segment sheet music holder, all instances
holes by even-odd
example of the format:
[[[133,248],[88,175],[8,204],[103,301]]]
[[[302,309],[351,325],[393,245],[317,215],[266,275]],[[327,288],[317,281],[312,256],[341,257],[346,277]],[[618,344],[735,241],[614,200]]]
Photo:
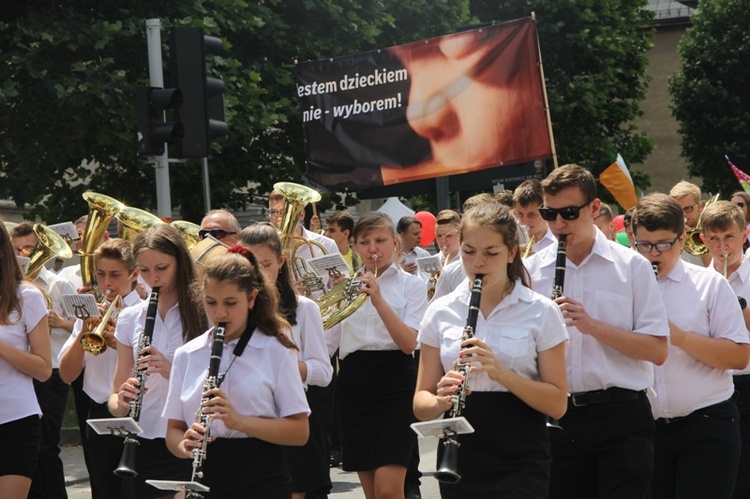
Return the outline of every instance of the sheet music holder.
[[[348,276],[351,269],[341,253],[338,252],[308,259],[306,262],[317,276],[322,278],[329,277],[336,277],[340,275]]]
[[[111,418],[89,419],[86,421],[89,426],[95,430],[97,434],[101,435],[128,436],[142,433],[143,431],[139,424],[132,417],[126,417],[124,418]]]
[[[210,488],[197,482],[191,481],[187,482],[185,481],[153,480],[149,479],[144,482],[160,490],[175,491],[185,491],[206,492],[210,492]]]
[[[430,421],[414,423],[410,425],[414,432],[418,434],[421,438],[443,438],[447,435],[452,435],[472,433],[475,431],[469,422],[463,417],[457,417],[455,418],[448,418]]]
[[[76,317],[80,319],[86,319],[94,317],[100,317],[100,313],[98,307],[95,296],[91,294],[63,294],[62,297],[63,301],[62,305],[65,312],[69,317]]]
[[[433,255],[426,257],[420,257],[415,259],[415,263],[417,264],[419,270],[425,274],[434,274],[442,269],[442,266],[439,255]]]

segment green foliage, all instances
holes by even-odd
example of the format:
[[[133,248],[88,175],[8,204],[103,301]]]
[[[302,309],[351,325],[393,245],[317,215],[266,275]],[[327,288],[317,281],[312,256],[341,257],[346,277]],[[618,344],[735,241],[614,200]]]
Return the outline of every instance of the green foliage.
[[[679,130],[682,140],[682,154],[687,158],[690,175],[702,177],[704,192],[721,192],[724,199],[740,188],[724,159],[725,153],[740,168],[750,172],[750,86],[750,33],[741,21],[747,13],[747,2],[742,0],[701,0],[699,11],[692,18],[693,24],[681,41],[678,49],[683,64],[670,80],[670,92],[672,96],[672,113],[679,123]]]

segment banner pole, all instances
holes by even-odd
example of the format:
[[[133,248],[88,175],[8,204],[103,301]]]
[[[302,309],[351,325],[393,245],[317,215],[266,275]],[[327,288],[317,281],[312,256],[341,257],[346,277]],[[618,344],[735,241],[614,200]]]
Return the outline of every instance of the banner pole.
[[[538,31],[536,28],[536,19],[535,12],[531,11],[531,19],[535,24],[535,28],[537,40],[538,57],[540,73],[542,85],[546,116],[547,120],[548,130],[551,146],[553,165],[553,169],[558,168],[558,163],[555,143],[553,131],[551,122],[551,118],[549,106],[543,67]]]

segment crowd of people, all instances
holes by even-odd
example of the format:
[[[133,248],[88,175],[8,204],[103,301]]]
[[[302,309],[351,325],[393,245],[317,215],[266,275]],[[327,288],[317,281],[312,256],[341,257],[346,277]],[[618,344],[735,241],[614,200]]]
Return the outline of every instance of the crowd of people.
[[[395,220],[377,211],[355,218],[347,211],[329,214],[318,231],[292,219],[290,233],[279,232],[289,201],[277,190],[269,195],[269,220],[242,228],[230,211],[213,209],[201,221],[200,238],[215,238],[227,248],[209,259],[196,263],[182,234],[169,224],[156,224],[138,233],[132,241],[103,235],[93,255],[97,286],[84,285],[79,266],[23,269],[19,258],[34,253],[39,237],[32,222],[0,229],[0,434],[11,451],[0,456],[0,498],[65,497],[63,466],[59,454],[60,427],[70,384],[73,390],[93,499],[181,497],[180,493],[155,488],[146,480],[199,481],[213,498],[324,498],[331,490],[329,464],[357,474],[367,499],[420,497],[419,449],[412,423],[461,414],[475,430],[460,437],[454,472],[461,480],[439,483],[442,498],[592,498],[750,498],[750,263],[746,256],[750,226],[750,196],[738,192],[727,201],[704,202],[698,187],[683,180],[667,194],[648,194],[623,216],[599,200],[593,175],[582,167],[566,164],[541,180],[526,180],[513,192],[473,195],[461,209],[436,213],[436,251],[420,247],[422,223],[412,216]],[[77,293],[103,295],[102,314],[117,297],[123,300],[112,328],[103,330],[107,348],[100,353],[85,350],[81,340],[95,324],[65,313],[62,296]],[[125,446],[122,436],[97,434],[85,421],[129,416],[139,407],[133,478],[116,474]],[[308,293],[299,281],[296,259],[317,257],[316,248],[342,255],[350,274],[322,278],[322,289]],[[345,280],[367,298],[334,326],[324,330],[319,299]],[[302,244],[293,259],[285,238],[316,241],[315,246]],[[216,362],[217,376],[208,383],[209,362]],[[74,222],[85,237],[87,217]],[[468,327],[472,296],[476,320]],[[448,450],[438,446],[439,461]]]

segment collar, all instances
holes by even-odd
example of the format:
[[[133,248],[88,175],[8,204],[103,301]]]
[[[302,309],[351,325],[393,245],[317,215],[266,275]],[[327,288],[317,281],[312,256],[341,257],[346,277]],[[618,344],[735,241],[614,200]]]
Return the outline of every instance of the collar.
[[[735,272],[728,276],[729,279],[738,278],[743,284],[747,282],[750,277],[750,263],[747,259],[743,258],[741,264]],[[710,266],[713,267],[713,260]]]
[[[50,285],[52,283],[53,279],[50,272],[43,266],[39,270],[38,276],[34,279],[38,284],[42,284],[46,290]]]
[[[685,276],[685,263],[680,257],[677,261],[677,263],[671,272],[664,278],[660,278],[659,280],[668,279],[678,283],[682,282]]]
[[[534,298],[532,290],[523,285],[520,279],[515,279],[513,289],[509,295],[504,298],[496,308],[499,309],[513,305],[519,302],[532,302]],[[467,284],[461,286],[459,295],[462,301],[468,304],[471,294],[472,281],[468,278],[463,281]]]
[[[142,301],[138,293],[134,290],[124,297],[123,298],[123,304],[127,307],[128,307],[139,304]]]
[[[557,243],[557,239],[549,227],[548,228],[545,234],[541,240],[549,240]]]

